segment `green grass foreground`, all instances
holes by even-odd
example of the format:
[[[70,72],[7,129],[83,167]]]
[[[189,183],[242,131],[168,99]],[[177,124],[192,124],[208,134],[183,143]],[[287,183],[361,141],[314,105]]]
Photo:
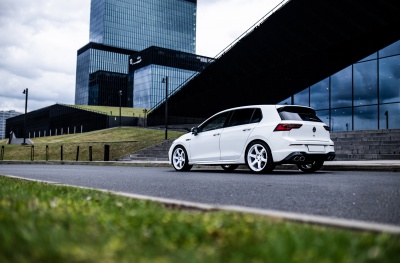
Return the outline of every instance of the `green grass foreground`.
[[[48,153],[47,158],[51,160],[61,161],[61,145],[63,148],[63,161],[76,161],[77,153],[79,147],[78,161],[89,161],[89,147],[92,147],[92,161],[104,161],[104,146],[109,144],[110,155],[108,160],[115,160],[127,154],[133,153],[145,148],[158,144],[164,141],[166,131],[135,127],[119,127],[89,132],[63,135],[32,138],[34,148],[30,145],[7,145],[8,140],[1,140],[0,145],[4,147],[4,156],[1,156],[3,160],[22,160],[31,161],[32,153],[34,161],[46,161],[46,148]],[[184,133],[184,132],[168,131],[168,139],[175,139]]]
[[[230,212],[207,212],[172,209],[153,202],[126,198],[98,191],[26,181],[0,176],[0,262],[124,262],[280,262],[350,262],[400,262],[400,236],[381,233],[356,232],[318,226],[276,220],[254,215]]]

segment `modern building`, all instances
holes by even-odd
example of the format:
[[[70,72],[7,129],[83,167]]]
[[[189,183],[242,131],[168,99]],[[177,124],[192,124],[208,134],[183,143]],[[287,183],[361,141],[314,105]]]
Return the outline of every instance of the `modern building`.
[[[196,14],[197,0],[145,0],[129,1],[107,0],[91,0],[90,29],[90,43],[78,50],[75,101],[75,105],[105,105],[118,106],[120,90],[122,90],[122,100],[128,107],[148,107],[142,103],[134,105],[135,102],[148,100],[139,97],[134,101],[132,97],[137,84],[133,81],[123,81],[113,73],[128,75],[131,58],[138,57],[138,53],[152,46],[173,50],[185,54],[195,54],[196,45]],[[136,97],[149,92],[148,96],[157,97],[151,93],[158,88],[151,85],[146,87],[139,81],[140,91],[135,93]],[[149,70],[135,67],[139,76],[134,76],[134,72],[129,75],[138,81],[145,75],[149,76]],[[171,66],[167,71],[161,73],[181,76],[182,71],[179,67],[176,73]],[[183,58],[175,57],[170,59],[180,60]],[[182,77],[171,77],[176,81]],[[155,72],[152,78],[161,72]],[[158,86],[158,81],[154,81],[155,85]]]
[[[25,134],[26,138],[32,138],[50,136],[54,136],[66,134],[72,134],[92,131],[121,126],[138,126],[139,118],[124,109],[124,114],[118,115],[120,107],[100,107],[92,106],[82,107],[74,105],[55,104],[44,108],[29,112],[25,116],[24,114],[8,118],[6,122],[6,137],[9,138],[9,134],[13,132],[16,138],[24,138],[24,129],[26,129]]]
[[[140,52],[130,59],[130,72],[129,76],[133,83],[133,107],[140,108],[151,109],[164,101],[167,95],[169,96],[175,92],[183,85],[189,81],[206,67],[213,59],[188,53],[152,46]]]
[[[22,113],[12,110],[10,111],[0,111],[0,139],[10,138],[8,137],[10,136],[6,136],[6,120],[9,118],[17,116],[22,114]]]
[[[372,0],[359,1],[347,0],[292,0],[283,2],[264,17],[225,50],[207,67],[168,99],[168,115],[170,124],[188,124],[195,118],[204,119],[221,110],[232,107],[255,104],[277,104],[281,103],[307,105],[315,108],[319,116],[332,127],[333,131],[357,130],[400,129],[400,31],[397,27],[400,23],[400,6],[397,0],[376,1]],[[160,125],[164,122],[165,110],[164,103],[152,108],[148,117],[148,125]]]
[[[310,106],[317,110],[317,114],[324,122],[328,123],[332,131],[365,130],[388,129],[400,129],[400,40],[390,45],[345,68],[309,87],[293,95],[280,103],[283,104],[294,104]]]

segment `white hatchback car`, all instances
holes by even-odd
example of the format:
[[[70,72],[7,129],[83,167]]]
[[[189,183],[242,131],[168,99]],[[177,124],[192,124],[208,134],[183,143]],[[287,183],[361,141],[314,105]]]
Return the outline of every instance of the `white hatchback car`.
[[[314,172],[320,169],[324,162],[335,158],[334,144],[330,137],[329,127],[320,120],[312,108],[294,105],[253,105],[228,109],[215,114],[197,127],[192,128],[191,132],[184,135],[175,140],[169,150],[169,161],[177,171],[189,171],[193,165],[221,165],[223,169],[232,171],[242,164],[246,164],[250,170],[256,173],[262,173],[271,172],[277,164],[296,164],[301,171],[308,172]]]

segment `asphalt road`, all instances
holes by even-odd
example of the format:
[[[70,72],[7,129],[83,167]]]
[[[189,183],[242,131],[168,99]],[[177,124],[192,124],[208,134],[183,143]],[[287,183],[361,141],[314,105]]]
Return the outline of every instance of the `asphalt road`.
[[[230,173],[217,169],[194,169],[189,172],[176,172],[172,168],[108,166],[70,165],[37,165],[5,164],[0,166],[0,174],[61,183],[71,185],[80,186],[165,198],[216,205],[231,205],[323,216],[400,226],[400,173],[392,172],[372,172],[322,171],[312,174],[307,174],[297,171],[277,171],[272,174],[264,175],[257,175],[250,173],[246,170],[239,170]]]

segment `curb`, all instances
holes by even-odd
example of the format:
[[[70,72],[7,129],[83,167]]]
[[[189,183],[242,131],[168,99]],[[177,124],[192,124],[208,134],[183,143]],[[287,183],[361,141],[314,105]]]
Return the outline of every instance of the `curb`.
[[[400,172],[400,161],[331,161],[325,163],[321,170],[322,171],[370,171],[393,172]],[[54,160],[50,161],[31,161],[9,160],[0,160],[0,164],[38,164],[61,165],[88,165],[111,166],[121,166],[144,167],[172,167],[168,161],[90,161],[58,161]],[[277,165],[275,170],[298,170],[298,168],[294,165]],[[219,166],[202,165],[197,167],[205,167],[218,169]],[[247,169],[246,165],[241,165],[240,168]]]

